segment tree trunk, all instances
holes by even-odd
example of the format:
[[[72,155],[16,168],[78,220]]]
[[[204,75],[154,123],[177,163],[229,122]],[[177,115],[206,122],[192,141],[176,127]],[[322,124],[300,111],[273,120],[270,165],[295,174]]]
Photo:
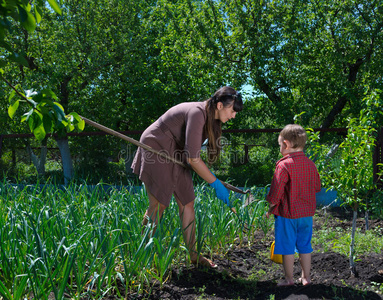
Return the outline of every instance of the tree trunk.
[[[334,122],[336,118],[336,116],[340,114],[345,106],[349,99],[343,95],[339,97],[339,98],[335,105],[334,105],[332,109],[323,122],[321,126],[321,128],[330,128]],[[354,86],[357,76],[359,70],[361,66],[364,62],[364,60],[360,58],[358,58],[355,63],[351,64],[348,65],[348,76],[347,80],[350,85]],[[321,133],[322,137],[325,133]]]
[[[333,123],[335,120],[336,116],[340,114],[345,106],[348,100],[346,97],[342,96],[343,97],[340,97],[329,113],[324,121],[321,126],[321,128],[330,128]],[[321,135],[324,135],[324,133],[321,133]]]
[[[73,176],[73,165],[72,161],[69,147],[68,138],[66,137],[64,138],[56,138],[56,141],[59,148],[62,160],[63,169],[64,177],[64,181],[65,185],[68,185]]]
[[[350,252],[349,260],[350,262],[350,266],[351,276],[353,277],[357,277],[357,273],[355,264],[354,260],[354,256],[355,250],[354,251],[355,239],[356,226],[357,214],[357,210],[353,210],[353,214],[352,231],[351,237]]]
[[[128,179],[129,178],[134,178],[133,170],[131,169],[131,165],[133,161],[136,151],[137,148],[132,146],[133,145],[125,144],[126,150],[125,149],[120,151],[121,157],[118,158],[123,158],[125,163],[125,171]]]
[[[2,156],[2,147],[3,135],[0,135],[0,160]]]
[[[37,171],[39,177],[40,176],[44,176],[45,174],[45,165],[47,153],[47,138],[45,138],[42,142],[40,154],[39,156],[35,155],[28,141],[26,148],[27,151],[31,160]]]

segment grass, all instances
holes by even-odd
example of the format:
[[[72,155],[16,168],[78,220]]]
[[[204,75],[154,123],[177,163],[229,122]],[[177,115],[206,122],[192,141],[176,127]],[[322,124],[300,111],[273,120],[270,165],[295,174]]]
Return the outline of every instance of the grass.
[[[22,191],[3,183],[0,192],[0,235],[2,243],[0,250],[0,295],[6,299],[21,299],[33,297],[46,300],[52,292],[57,300],[66,297],[73,299],[91,298],[100,299],[112,292],[123,298],[127,296],[120,291],[144,293],[156,282],[163,284],[168,279],[168,272],[172,265],[188,262],[188,255],[183,243],[176,203],[172,201],[153,236],[150,226],[141,234],[141,223],[148,201],[145,189],[132,193],[127,189],[111,189],[107,193],[101,185],[91,189],[84,185],[73,185],[64,189],[54,186],[25,186]],[[250,234],[259,228],[264,221],[259,218],[264,213],[265,203],[261,202],[251,207],[249,213],[259,217],[251,219],[240,207],[241,199],[233,199],[238,209],[238,218],[214,196],[214,191],[202,185],[196,188],[197,250],[211,253],[223,253],[226,246],[246,237],[242,232],[243,220],[248,222]]]
[[[331,250],[345,256],[349,256],[351,237],[351,231],[349,227],[343,228],[343,226],[327,228],[325,223],[320,230],[314,230],[313,234],[312,243],[315,245],[321,245],[321,252],[327,252]],[[362,232],[361,228],[357,228],[355,236],[355,258],[364,254],[365,253],[373,253],[371,252],[380,253],[383,249],[383,229],[379,227],[364,232]]]

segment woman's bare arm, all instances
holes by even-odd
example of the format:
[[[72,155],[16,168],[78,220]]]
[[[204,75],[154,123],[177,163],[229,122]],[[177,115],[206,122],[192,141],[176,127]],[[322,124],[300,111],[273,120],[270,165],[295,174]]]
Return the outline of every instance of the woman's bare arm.
[[[188,161],[189,164],[196,173],[203,179],[209,183],[211,183],[215,181],[216,179],[204,162],[201,158],[189,158]]]

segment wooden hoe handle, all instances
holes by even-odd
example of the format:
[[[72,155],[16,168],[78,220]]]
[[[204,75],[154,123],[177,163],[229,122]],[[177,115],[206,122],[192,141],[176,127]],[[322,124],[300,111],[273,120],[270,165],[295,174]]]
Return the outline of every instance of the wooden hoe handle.
[[[85,122],[87,124],[109,134],[117,137],[121,139],[129,142],[137,146],[156,154],[181,166],[187,169],[191,169],[192,168],[188,165],[169,156],[162,152],[160,152],[147,145],[144,144],[134,139],[120,133],[102,125],[98,123],[88,119],[82,116],[80,116]],[[225,182],[221,181],[224,186],[230,190],[243,194],[246,194],[250,192],[249,190],[245,191],[244,191]]]

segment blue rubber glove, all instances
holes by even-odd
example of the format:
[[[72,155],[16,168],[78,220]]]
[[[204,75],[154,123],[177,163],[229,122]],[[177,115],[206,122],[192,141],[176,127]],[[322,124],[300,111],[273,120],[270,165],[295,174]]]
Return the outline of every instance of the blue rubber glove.
[[[215,189],[216,194],[217,198],[218,198],[222,201],[228,206],[230,207],[229,194],[229,192],[227,188],[223,185],[219,179],[216,179],[214,182],[209,184],[209,185]]]

